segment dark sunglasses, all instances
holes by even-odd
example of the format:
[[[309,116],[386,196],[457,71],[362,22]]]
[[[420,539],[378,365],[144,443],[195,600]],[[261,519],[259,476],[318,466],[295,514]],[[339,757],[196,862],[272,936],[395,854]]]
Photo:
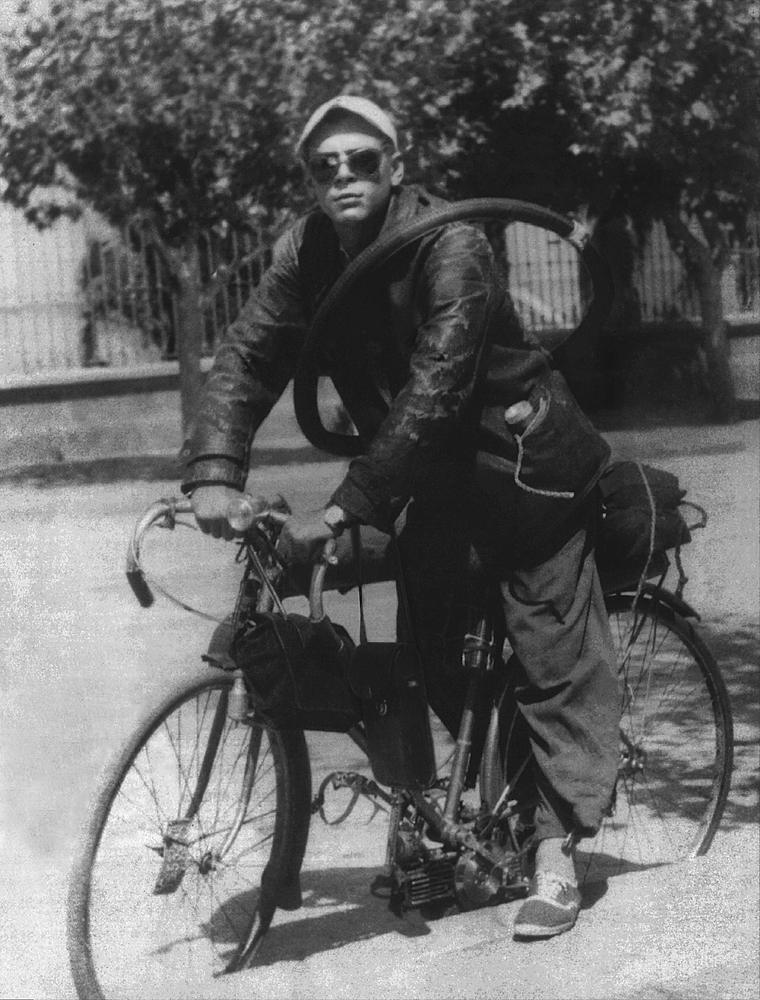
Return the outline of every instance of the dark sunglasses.
[[[339,171],[341,163],[345,162],[351,174],[361,179],[372,179],[378,174],[384,151],[372,148],[352,150],[346,153],[329,153],[319,154],[309,157],[307,164],[309,172],[316,182],[323,185],[331,183],[336,177]]]

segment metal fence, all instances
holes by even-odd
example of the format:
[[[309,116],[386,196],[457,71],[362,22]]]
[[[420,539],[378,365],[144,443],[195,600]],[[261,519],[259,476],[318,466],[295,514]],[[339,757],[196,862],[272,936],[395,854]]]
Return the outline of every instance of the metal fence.
[[[698,321],[700,314],[698,296],[678,258],[671,250],[664,226],[658,222],[651,229],[635,277],[635,285],[639,294],[643,320],[652,322],[682,318]],[[729,254],[729,259],[722,276],[722,294],[724,314],[727,320],[736,323],[760,321],[760,251],[756,231],[753,227],[747,245],[734,245]]]
[[[176,358],[178,336],[178,289],[169,263],[145,229],[134,225],[108,239],[90,238],[79,275],[82,316],[81,361],[86,367],[123,365]],[[201,306],[204,316],[204,354],[211,354],[222,332],[236,316],[270,260],[270,244],[262,231],[250,229],[242,232],[232,232],[224,239],[204,234],[199,241],[199,278],[204,292]]]
[[[99,367],[121,368],[174,359],[177,340],[177,291],[169,268],[145,232],[134,226],[118,234],[90,215],[76,223],[63,219],[42,233],[28,225],[21,214],[0,203],[0,382],[8,383],[21,377],[53,375],[57,370]],[[505,229],[504,244],[511,294],[527,328],[539,332],[572,329],[582,316],[584,286],[575,249],[546,230],[514,223]],[[199,245],[201,275],[210,290],[204,299],[205,353],[212,353],[221,333],[238,312],[269,261],[269,244],[264,234],[251,229],[220,240],[205,236]],[[679,262],[669,248],[663,227],[654,227],[634,277],[645,322],[685,317],[696,319],[699,313],[697,298]],[[760,252],[756,241],[735,249],[723,277],[724,309],[730,321],[760,321]]]
[[[655,223],[650,232],[634,276],[634,284],[639,296],[642,319],[650,322],[665,321],[679,318],[698,319],[700,310],[695,290],[689,281],[682,265],[671,249],[662,223]]]
[[[584,308],[578,253],[570,244],[545,229],[521,223],[507,225],[505,243],[510,293],[517,311],[526,327],[536,333],[574,328],[580,321]]]

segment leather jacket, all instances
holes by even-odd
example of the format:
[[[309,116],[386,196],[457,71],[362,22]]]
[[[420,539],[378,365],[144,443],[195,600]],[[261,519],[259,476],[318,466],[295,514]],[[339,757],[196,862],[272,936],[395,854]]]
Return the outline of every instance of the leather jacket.
[[[452,474],[465,481],[489,509],[509,497],[518,498],[515,516],[555,520],[590,491],[608,460],[610,449],[579,410],[560,374],[552,371],[548,355],[521,329],[490,245],[480,228],[455,222],[418,241],[359,282],[336,313],[320,359],[323,372],[331,377],[349,414],[368,446],[365,454],[353,460],[331,499],[356,520],[387,531],[412,496],[436,503],[432,484]],[[318,208],[295,223],[275,244],[272,263],[255,292],[223,338],[206,382],[193,433],[181,452],[189,467],[183,490],[211,483],[244,488],[252,437],[293,376],[301,343],[320,301],[348,263],[328,218]],[[393,193],[381,235],[442,203],[420,188],[402,187]],[[530,426],[515,434],[504,419],[505,409],[521,400],[530,400],[535,413]]]

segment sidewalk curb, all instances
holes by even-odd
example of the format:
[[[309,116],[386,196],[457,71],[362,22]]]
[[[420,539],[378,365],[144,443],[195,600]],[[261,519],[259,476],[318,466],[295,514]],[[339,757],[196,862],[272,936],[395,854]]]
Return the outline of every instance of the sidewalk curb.
[[[103,457],[86,460],[75,460],[57,463],[44,463],[0,469],[0,483],[13,486],[30,485],[40,488],[68,484],[100,483],[104,484],[122,481],[181,481],[185,468],[175,454],[156,454]],[[319,451],[307,444],[285,443],[255,449],[252,455],[252,467],[331,462],[340,461],[336,457]]]
[[[176,454],[152,453],[147,454],[103,457],[13,466],[0,470],[0,484],[15,486],[30,485],[41,488],[66,484],[107,483],[122,481],[181,481],[185,469]],[[652,426],[600,431],[611,445],[613,459],[635,458],[645,462],[686,456],[727,454],[745,451],[752,424],[758,426],[758,420],[748,420],[729,425],[685,425],[665,428]],[[251,467],[340,462],[345,460],[315,449],[300,436],[294,436],[264,441],[253,449]]]

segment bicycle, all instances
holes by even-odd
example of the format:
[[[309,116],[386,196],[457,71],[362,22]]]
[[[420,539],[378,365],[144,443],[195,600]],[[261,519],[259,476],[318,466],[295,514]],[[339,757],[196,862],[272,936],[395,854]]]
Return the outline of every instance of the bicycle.
[[[389,811],[385,869],[372,886],[400,914],[416,908],[429,917],[499,903],[525,893],[533,848],[530,823],[529,751],[525,750],[494,621],[485,611],[462,648],[463,668],[470,672],[469,691],[454,752],[428,790],[385,788],[358,772],[335,771],[312,793],[309,754],[303,732],[272,729],[257,719],[239,670],[227,652],[232,633],[251,608],[277,612],[289,596],[274,543],[285,513],[273,506],[260,508],[241,545],[242,581],[233,615],[214,632],[204,674],[187,679],[143,717],[102,778],[73,867],[69,899],[68,934],[72,974],[80,997],[209,996],[215,977],[252,966],[278,910],[296,910],[302,903],[300,876],[312,815],[325,811],[325,797],[340,788],[375,799]],[[648,578],[611,584],[605,597],[619,657],[621,709],[619,773],[609,814],[595,839],[578,845],[578,869],[587,887],[623,872],[671,863],[707,852],[718,827],[728,795],[733,757],[731,708],[718,665],[692,625],[699,615],[683,600],[683,571],[675,594],[663,586],[669,561],[663,552],[652,564]],[[139,561],[143,536],[154,525],[172,529],[191,511],[189,500],[154,503],[136,525],[128,556],[128,575],[141,604],[154,600]],[[331,548],[313,569],[309,591],[310,616],[322,619],[324,588],[340,585]],[[473,746],[472,733],[478,721],[487,725],[483,747]],[[367,747],[360,724],[347,734],[363,752]]]

